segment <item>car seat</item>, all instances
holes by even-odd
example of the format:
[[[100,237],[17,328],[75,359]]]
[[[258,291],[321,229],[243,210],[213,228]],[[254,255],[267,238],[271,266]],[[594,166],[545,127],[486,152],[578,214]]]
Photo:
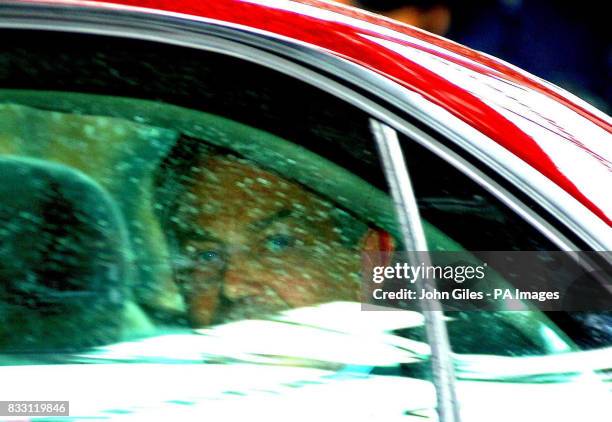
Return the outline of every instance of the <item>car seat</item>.
[[[0,156],[0,285],[0,348],[4,353],[11,352],[73,350],[120,340],[122,324],[120,316],[128,295],[127,282],[130,277],[129,253],[126,228],[116,203],[105,190],[83,173],[65,166],[34,159]]]
[[[152,189],[153,172],[179,136],[174,131],[107,115],[83,114],[77,106],[70,112],[48,111],[46,106],[31,107],[12,103],[0,104],[0,155],[28,157],[61,164],[79,171],[86,175],[107,191],[115,201],[123,217],[129,233],[128,240],[133,256],[134,271],[132,275],[131,285],[138,302],[159,313],[179,313],[182,303],[173,283],[163,234],[155,216]]]

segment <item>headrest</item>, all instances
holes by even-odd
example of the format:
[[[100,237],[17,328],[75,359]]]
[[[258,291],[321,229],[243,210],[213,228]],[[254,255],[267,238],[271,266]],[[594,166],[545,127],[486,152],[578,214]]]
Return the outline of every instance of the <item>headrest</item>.
[[[62,165],[37,160],[0,156],[0,348],[1,352],[21,351],[43,351],[63,349],[77,349],[119,340],[121,320],[116,315],[121,311],[128,292],[126,282],[129,278],[129,253],[127,230],[116,203],[103,188],[82,173]]]
[[[0,154],[27,157],[63,164],[85,174],[109,192],[124,216],[129,233],[129,241],[136,260],[132,283],[139,302],[148,304],[154,309],[173,309],[178,307],[178,293],[172,283],[171,269],[168,265],[164,237],[153,210],[152,193],[153,174],[178,137],[176,131],[115,117],[93,115],[79,108],[67,113],[46,110],[49,103],[48,98],[46,105],[36,108],[15,104],[0,104]],[[133,108],[132,115],[141,109]]]

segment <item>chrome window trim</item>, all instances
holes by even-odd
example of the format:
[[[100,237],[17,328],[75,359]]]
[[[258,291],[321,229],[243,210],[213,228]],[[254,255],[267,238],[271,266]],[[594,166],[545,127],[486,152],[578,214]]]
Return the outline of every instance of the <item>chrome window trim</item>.
[[[421,144],[479,184],[521,216],[562,250],[580,249],[556,228],[479,169],[430,135],[378,103],[327,77],[296,62],[301,62],[333,74],[340,79],[363,88],[384,101],[402,110],[447,138],[508,181],[553,215],[594,250],[612,251],[612,239],[610,227],[579,202],[546,177],[495,142],[445,110],[383,76],[348,61],[302,43],[235,25],[221,24],[212,20],[171,13],[148,13],[127,11],[120,8],[92,8],[83,6],[47,4],[2,3],[0,7],[0,28],[50,30],[125,37],[158,42],[220,53],[256,63],[281,72],[319,88],[350,103]]]
[[[390,188],[395,201],[394,202],[408,259],[415,267],[420,261],[426,265],[431,264],[426,237],[409,173],[409,169],[403,155],[397,131],[391,127],[370,117],[370,125]],[[432,375],[438,403],[436,408],[440,422],[461,422],[459,401],[457,397],[456,384],[450,341],[442,307],[439,301],[435,300],[420,300],[419,304],[424,317],[426,334],[431,350],[431,357]],[[416,281],[417,288],[432,292],[436,289],[435,280],[424,279],[419,277]]]

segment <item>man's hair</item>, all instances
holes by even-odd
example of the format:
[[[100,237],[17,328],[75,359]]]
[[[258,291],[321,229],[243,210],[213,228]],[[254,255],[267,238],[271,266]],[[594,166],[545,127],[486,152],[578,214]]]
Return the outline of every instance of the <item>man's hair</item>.
[[[191,137],[181,136],[160,165],[154,179],[154,186],[155,212],[158,217],[164,231],[172,229],[174,218],[177,214],[181,199],[187,194],[195,182],[195,170],[209,153],[209,148],[205,143]]]
[[[244,159],[230,150],[213,146],[201,140],[185,136],[182,136],[161,164],[155,176],[154,188],[155,202],[155,211],[165,233],[179,240],[185,232],[194,229],[188,222],[183,221],[180,215],[180,209],[197,180],[203,164],[209,157],[216,157],[223,156]],[[366,231],[368,226],[350,213],[335,206],[329,217],[334,221],[335,227],[339,229],[339,237],[341,244],[355,246]],[[320,197],[322,196],[303,185],[300,185],[303,189]],[[252,164],[274,174],[275,172],[257,164]],[[284,179],[288,180],[284,175],[277,175]],[[249,160],[245,159],[248,163],[253,163]]]

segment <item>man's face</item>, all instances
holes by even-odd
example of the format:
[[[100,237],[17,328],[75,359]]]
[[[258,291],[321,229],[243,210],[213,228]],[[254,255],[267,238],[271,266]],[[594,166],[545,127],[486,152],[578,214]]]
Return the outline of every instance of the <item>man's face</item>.
[[[296,184],[258,168],[246,161],[226,156],[216,156],[203,163],[187,196],[179,210],[179,218],[187,220],[190,228],[180,241],[184,258],[188,264],[177,275],[186,299],[192,324],[198,326],[238,319],[259,317],[272,312],[336,300],[357,300],[359,296],[360,253],[356,247],[343,244],[334,214],[338,212],[332,205]]]

